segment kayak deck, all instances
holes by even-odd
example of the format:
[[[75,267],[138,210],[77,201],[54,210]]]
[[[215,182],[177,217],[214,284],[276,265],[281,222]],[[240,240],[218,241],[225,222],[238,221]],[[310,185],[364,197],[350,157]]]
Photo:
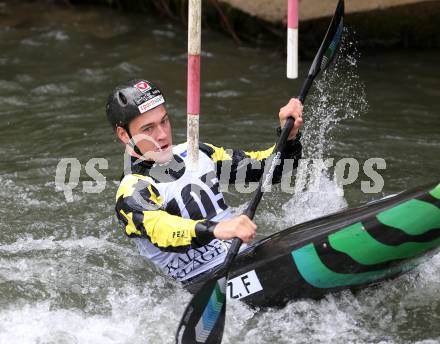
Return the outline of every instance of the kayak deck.
[[[240,253],[233,265],[228,285],[228,296],[235,299],[241,299],[252,306],[282,306],[289,300],[303,298],[319,298],[328,293],[350,288],[361,288],[396,276],[409,270],[420,263],[422,256],[435,253],[440,246],[440,184],[436,183],[406,192],[355,208],[345,210],[291,227],[267,237],[251,245]],[[193,293],[209,278],[222,273],[220,266],[210,273],[190,281],[184,286]]]

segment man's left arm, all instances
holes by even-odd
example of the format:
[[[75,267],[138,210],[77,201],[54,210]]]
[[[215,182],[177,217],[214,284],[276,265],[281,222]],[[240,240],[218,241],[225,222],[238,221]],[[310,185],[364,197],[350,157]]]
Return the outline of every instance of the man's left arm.
[[[207,154],[216,163],[216,173],[219,180],[223,182],[227,180],[230,185],[237,181],[241,183],[258,182],[262,176],[268,160],[272,159],[274,156],[273,152],[275,145],[265,150],[257,151],[246,151],[238,149],[229,150],[206,143],[201,143],[201,150]],[[283,170],[285,166],[295,169],[298,165],[299,160],[302,155],[302,147],[300,139],[300,132],[296,138],[286,142],[285,148],[282,152],[280,162],[275,169],[272,182],[279,183],[281,179]]]
[[[275,145],[265,150],[259,151],[246,151],[237,149],[229,150],[209,144],[200,143],[200,148],[206,154],[215,162],[217,171],[217,177],[222,181],[228,180],[229,185],[237,181],[241,183],[255,182],[259,181],[264,170],[268,159],[273,158],[273,152]],[[279,112],[280,127],[277,131],[279,137],[281,129],[288,117],[293,117],[295,120],[294,125],[290,133],[284,149],[281,153],[281,162],[275,169],[272,182],[276,183],[280,182],[282,176],[283,168],[287,166],[294,168],[298,167],[298,162],[302,155],[302,148],[299,130],[302,124],[302,105],[300,101],[296,99],[291,99],[286,106],[282,107]],[[292,166],[286,163],[289,158],[292,162]]]

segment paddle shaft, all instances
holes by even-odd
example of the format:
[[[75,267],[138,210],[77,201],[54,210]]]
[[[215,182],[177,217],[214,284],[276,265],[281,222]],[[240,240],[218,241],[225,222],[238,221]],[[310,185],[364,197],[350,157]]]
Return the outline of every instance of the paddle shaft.
[[[293,117],[289,117],[286,122],[277,141],[274,151],[274,156],[271,160],[271,165],[267,172],[260,180],[258,187],[255,191],[251,200],[247,208],[242,215],[248,216],[251,220],[253,219],[257,208],[262,198],[264,192],[264,188],[270,183],[271,183],[274,171],[279,161],[281,153],[284,149],[287,139],[294,124],[294,121]],[[241,238],[234,238],[223,265],[225,270],[225,275],[229,272],[232,262],[237,254],[242,243]],[[302,86],[298,99],[303,103],[305,100],[314,79],[313,75],[309,74]]]

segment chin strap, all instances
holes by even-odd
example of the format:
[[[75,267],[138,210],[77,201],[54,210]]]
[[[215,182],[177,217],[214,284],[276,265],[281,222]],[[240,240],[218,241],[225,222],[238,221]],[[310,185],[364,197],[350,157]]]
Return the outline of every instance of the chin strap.
[[[129,145],[134,151],[136,153],[141,156],[143,156],[143,155],[139,148],[134,144],[132,136],[129,130],[128,126],[123,126],[123,127],[126,131],[130,139],[129,144]]]

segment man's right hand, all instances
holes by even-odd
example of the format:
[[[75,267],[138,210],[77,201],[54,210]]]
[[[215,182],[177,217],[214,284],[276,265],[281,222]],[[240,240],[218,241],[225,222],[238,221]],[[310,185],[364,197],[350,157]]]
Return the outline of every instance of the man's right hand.
[[[215,226],[214,231],[214,236],[219,239],[223,240],[227,240],[232,239],[236,237],[240,238],[243,242],[247,243],[255,239],[257,227],[253,221],[249,219],[246,215],[241,215],[236,217],[226,220],[220,222]]]

